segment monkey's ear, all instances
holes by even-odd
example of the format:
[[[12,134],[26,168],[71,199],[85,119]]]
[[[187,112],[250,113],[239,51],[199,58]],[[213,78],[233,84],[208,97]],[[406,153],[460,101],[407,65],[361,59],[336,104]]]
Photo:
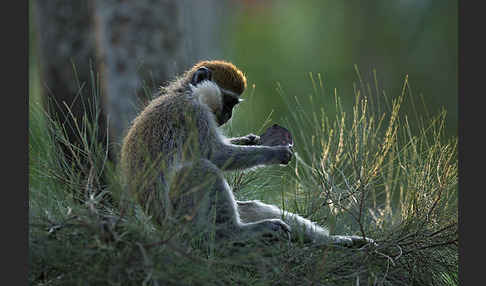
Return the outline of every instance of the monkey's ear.
[[[192,77],[191,82],[192,85],[196,85],[202,81],[207,80],[211,80],[212,77],[211,70],[203,66],[202,66],[195,71]]]

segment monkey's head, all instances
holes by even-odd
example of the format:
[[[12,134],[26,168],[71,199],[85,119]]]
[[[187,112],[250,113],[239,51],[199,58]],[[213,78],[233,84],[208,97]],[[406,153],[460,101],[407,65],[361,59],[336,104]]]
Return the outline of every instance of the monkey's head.
[[[242,72],[231,63],[222,61],[201,61],[189,70],[187,75],[190,79],[190,83],[193,87],[201,89],[202,96],[200,100],[209,106],[215,116],[217,122],[220,126],[225,123],[231,118],[233,107],[241,101],[240,97],[246,88],[246,78]]]

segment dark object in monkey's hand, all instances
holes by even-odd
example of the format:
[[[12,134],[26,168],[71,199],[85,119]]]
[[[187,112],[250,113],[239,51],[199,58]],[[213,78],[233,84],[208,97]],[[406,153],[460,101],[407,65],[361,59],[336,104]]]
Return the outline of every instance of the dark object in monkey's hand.
[[[279,124],[274,124],[274,125],[270,127],[261,135],[260,134],[260,139],[261,145],[270,146],[293,146],[293,142],[291,133],[285,128],[278,125]]]

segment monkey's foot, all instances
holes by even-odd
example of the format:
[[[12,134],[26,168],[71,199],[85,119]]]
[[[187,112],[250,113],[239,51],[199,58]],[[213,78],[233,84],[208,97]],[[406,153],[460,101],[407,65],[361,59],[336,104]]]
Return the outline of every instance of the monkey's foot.
[[[286,233],[290,233],[291,231],[291,230],[290,226],[286,224],[286,223],[279,219],[270,219],[266,220],[268,227],[268,228],[275,232],[279,232],[282,231]]]
[[[290,243],[290,239],[291,227],[281,220],[279,219],[270,219],[263,221],[263,225],[264,225],[266,229],[262,237],[267,241],[270,242],[274,242],[284,240],[288,240]]]
[[[363,236],[346,236],[334,235],[333,237],[332,235],[333,241],[330,245],[336,245],[353,248],[360,248],[364,246],[369,244],[370,245],[376,246],[376,244],[373,239],[369,238],[363,238]]]

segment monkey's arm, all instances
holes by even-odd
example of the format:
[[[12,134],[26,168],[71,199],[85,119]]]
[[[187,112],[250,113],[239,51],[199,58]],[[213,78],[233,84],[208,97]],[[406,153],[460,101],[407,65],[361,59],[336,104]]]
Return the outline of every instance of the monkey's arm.
[[[248,146],[255,145],[261,145],[261,141],[260,136],[249,133],[251,134],[246,135],[246,136],[231,138],[228,139],[231,144],[238,145],[244,145]]]
[[[226,170],[247,169],[261,165],[278,164],[288,164],[291,158],[292,154],[290,147],[286,146],[241,146],[221,143],[217,145],[217,147],[212,150],[210,157],[210,161],[222,170]]]

